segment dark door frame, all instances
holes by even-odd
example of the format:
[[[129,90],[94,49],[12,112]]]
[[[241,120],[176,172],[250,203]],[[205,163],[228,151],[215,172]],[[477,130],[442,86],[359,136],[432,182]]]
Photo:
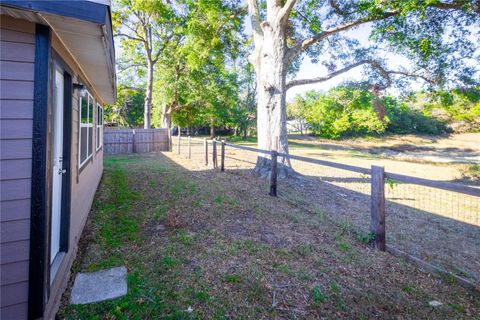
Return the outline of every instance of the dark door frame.
[[[51,213],[47,209],[51,210],[49,203],[51,190],[48,186],[52,176],[49,170],[47,149],[48,137],[48,128],[49,120],[48,115],[50,99],[53,63],[52,56],[60,64],[64,71],[64,113],[63,154],[63,166],[66,171],[62,179],[60,251],[67,252],[69,247],[71,188],[71,148],[72,126],[72,98],[73,92],[72,73],[61,59],[54,53],[52,55],[51,40],[51,31],[48,26],[37,24],[35,34],[34,96],[33,105],[32,165],[31,192],[31,213],[29,278],[28,301],[28,319],[36,319],[42,317],[50,295],[50,229]]]
[[[46,264],[47,254],[46,250],[47,230],[47,217],[46,213],[47,197],[46,185],[47,173],[47,136],[48,114],[48,101],[51,47],[51,32],[48,26],[37,24],[35,34],[35,51],[33,113],[31,194],[31,216],[30,239],[29,283],[28,302],[28,319],[35,319],[43,316],[44,309],[47,298],[47,271]]]

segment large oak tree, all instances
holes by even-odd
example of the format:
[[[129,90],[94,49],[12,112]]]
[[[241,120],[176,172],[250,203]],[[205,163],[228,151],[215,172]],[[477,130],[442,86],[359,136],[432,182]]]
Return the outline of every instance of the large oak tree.
[[[430,85],[445,86],[449,84],[468,85],[478,69],[472,63],[478,43],[478,35],[480,4],[478,0],[359,0],[247,0],[253,35],[254,49],[250,57],[256,73],[257,85],[257,122],[258,148],[268,150],[274,148],[283,153],[288,153],[288,145],[286,123],[286,91],[295,86],[323,82],[356,68],[364,67],[365,80],[369,80],[375,93],[407,78],[421,79]],[[296,79],[289,75],[296,70],[305,55],[327,67],[329,73],[310,79]],[[383,57],[386,51],[409,59],[411,67],[392,69]],[[352,36],[352,30],[367,24],[371,29],[370,44],[366,46]],[[259,153],[255,171],[261,175],[268,175],[270,166],[268,157]],[[288,158],[279,157],[279,175],[286,176],[292,170]]]

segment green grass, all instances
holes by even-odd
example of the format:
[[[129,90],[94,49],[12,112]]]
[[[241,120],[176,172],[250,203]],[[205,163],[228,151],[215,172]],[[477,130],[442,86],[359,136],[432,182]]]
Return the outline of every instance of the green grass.
[[[72,271],[88,272],[124,264],[128,270],[128,294],[121,298],[88,305],[64,305],[57,317],[68,319],[222,319],[327,318],[369,318],[373,315],[385,318],[393,314],[415,319],[419,312],[412,306],[427,305],[430,297],[449,302],[446,317],[472,311],[465,294],[459,296],[457,287],[442,287],[438,296],[432,281],[406,263],[384,255],[375,255],[352,234],[350,222],[332,224],[320,202],[313,213],[306,213],[280,198],[269,197],[267,193],[268,184],[249,175],[232,177],[227,174],[212,171],[199,175],[193,175],[161,156],[105,157],[105,171],[83,239],[89,240],[80,251]],[[444,314],[424,308],[430,318],[442,318]],[[278,306],[273,306],[273,292]],[[393,302],[385,297],[396,297]],[[170,223],[177,218],[179,224]],[[383,288],[372,292],[371,288]]]
[[[225,282],[234,283],[239,283],[241,280],[241,276],[237,274],[225,274],[224,276],[224,280]]]
[[[134,211],[134,204],[141,199],[141,195],[137,192],[132,191],[129,187],[124,172],[119,165],[114,162],[111,164],[107,163],[106,166],[110,172],[105,182],[107,189],[110,190],[105,200],[97,200],[96,205],[98,209],[98,213],[95,218],[96,224],[100,226],[99,241],[108,248],[118,248],[127,241],[135,241],[139,240],[138,235],[139,227],[142,221],[142,216]]]
[[[319,305],[327,300],[327,298],[326,294],[322,292],[321,288],[319,286],[315,286],[312,290],[311,294],[313,302],[313,303],[315,306],[319,306]]]

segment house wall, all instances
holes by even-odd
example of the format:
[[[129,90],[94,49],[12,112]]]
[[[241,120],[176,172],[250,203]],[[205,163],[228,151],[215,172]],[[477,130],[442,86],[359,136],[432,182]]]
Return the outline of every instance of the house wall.
[[[35,55],[35,24],[2,16],[0,20],[0,131],[0,265],[1,272],[0,287],[0,319],[24,319],[27,315],[29,256],[31,174],[32,140],[33,102],[34,59]]]
[[[1,81],[0,100],[0,190],[1,196],[0,201],[1,209],[0,222],[1,234],[0,238],[1,290],[0,300],[1,306],[0,319],[26,319],[28,310],[29,237],[30,233],[30,209],[33,108],[33,91],[35,44],[35,24],[24,20],[16,19],[2,15],[0,22],[1,53],[0,60]],[[93,130],[93,158],[80,169],[78,160],[79,132],[79,101],[78,92],[74,91],[72,103],[71,166],[71,188],[69,248],[50,287],[50,296],[45,309],[44,318],[51,319],[55,317],[61,298],[70,276],[70,269],[76,254],[80,237],[93,201],[94,196],[103,172],[103,147],[96,152],[96,130]],[[73,83],[81,82],[87,85],[90,92],[99,103],[104,103],[82,73],[81,69],[53,31],[51,40],[53,49],[73,73]],[[51,144],[52,140],[51,129],[52,117],[50,104],[47,144]],[[94,119],[96,119],[96,107],[94,107]],[[47,189],[50,184],[47,180]]]
[[[74,91],[72,105],[72,139],[71,143],[72,147],[71,158],[71,201],[69,250],[64,259],[51,288],[51,296],[46,308],[45,319],[53,318],[58,309],[61,297],[67,285],[68,280],[70,276],[70,269],[78,249],[78,243],[92,205],[94,196],[103,172],[103,147],[98,151],[96,151],[96,130],[93,130],[93,157],[80,168],[78,159],[79,155],[79,98],[78,91]],[[55,51],[74,73],[72,76],[73,83],[80,82],[87,85],[88,91],[92,94],[96,101],[103,105],[103,102],[94,89],[83,74],[79,66],[68,52],[55,34],[52,34],[52,47]],[[94,119],[96,119],[96,107],[94,107]]]

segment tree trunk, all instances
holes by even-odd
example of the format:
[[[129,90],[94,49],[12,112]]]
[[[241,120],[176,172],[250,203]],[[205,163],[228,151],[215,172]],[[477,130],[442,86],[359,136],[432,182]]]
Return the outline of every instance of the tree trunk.
[[[371,90],[374,97],[372,101],[372,107],[374,110],[379,120],[384,124],[386,124],[386,107],[382,100],[381,101],[380,91],[377,86],[373,85]]]
[[[211,139],[215,138],[216,133],[216,129],[214,125],[211,125],[210,128],[210,137]]]
[[[162,128],[166,128],[171,129],[171,113],[172,107],[167,105],[168,104],[164,104],[162,111]]]
[[[144,128],[146,129],[150,129],[151,127],[151,116],[152,104],[153,82],[153,72],[154,66],[151,60],[147,58],[147,82],[146,93],[144,103]]]
[[[257,77],[257,127],[258,149],[269,150],[275,149],[280,153],[288,154],[288,144],[286,120],[286,85],[287,63],[285,57],[287,48],[286,41],[285,23],[272,19],[273,22],[262,22],[263,37],[261,47],[256,44],[255,51],[251,57]],[[270,175],[271,167],[270,155],[259,153],[257,159],[255,171],[259,176],[265,177]],[[291,174],[293,172],[289,158],[278,156],[278,175],[281,179]]]

